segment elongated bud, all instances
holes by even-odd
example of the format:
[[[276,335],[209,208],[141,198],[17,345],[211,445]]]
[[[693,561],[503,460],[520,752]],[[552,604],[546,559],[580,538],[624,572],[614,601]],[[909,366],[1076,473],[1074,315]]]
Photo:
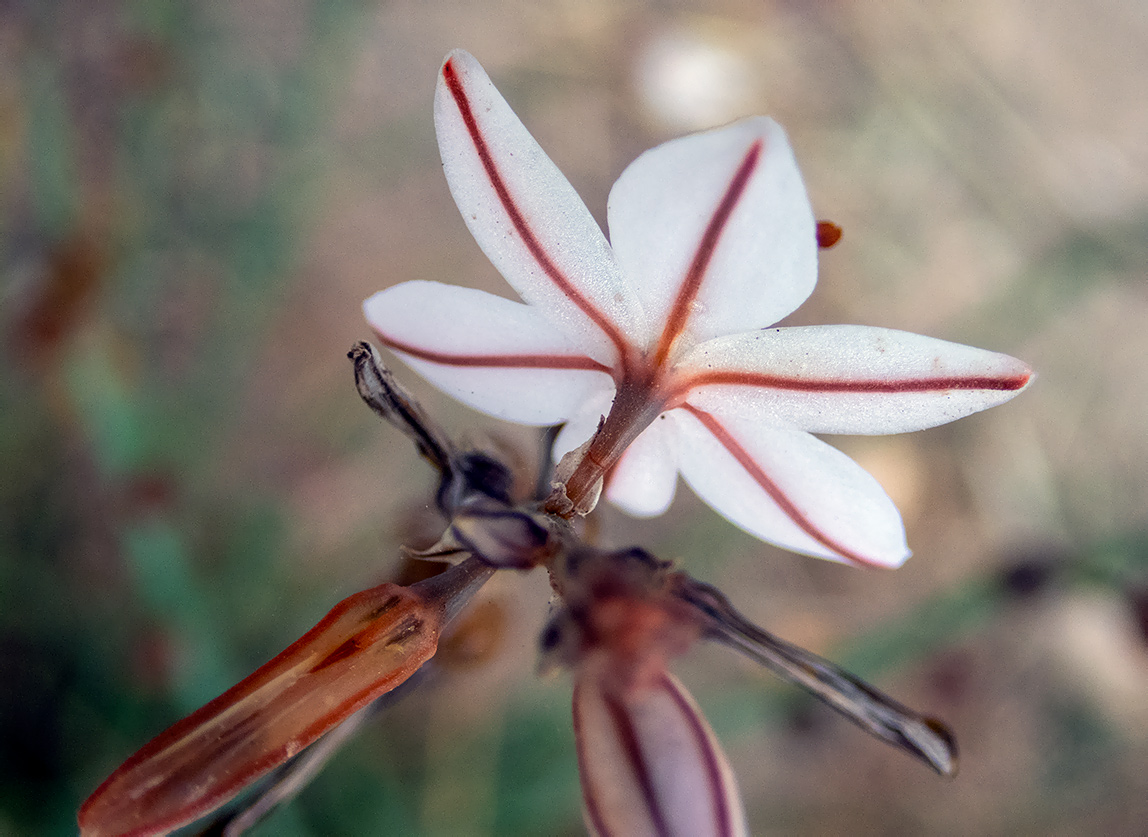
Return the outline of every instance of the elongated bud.
[[[343,720],[407,680],[436,650],[441,628],[492,572],[472,558],[410,589],[389,583],[356,594],[339,603],[313,629],[249,677],[156,737],[115,771],[80,808],[79,822],[83,837],[162,834],[192,821],[226,802],[246,785],[299,752]]]
[[[747,834],[739,792],[729,762],[695,702],[679,681],[665,671],[628,688],[618,688],[608,671],[585,665],[579,670],[574,689],[573,712],[586,825],[591,834],[601,837],[728,837]]]

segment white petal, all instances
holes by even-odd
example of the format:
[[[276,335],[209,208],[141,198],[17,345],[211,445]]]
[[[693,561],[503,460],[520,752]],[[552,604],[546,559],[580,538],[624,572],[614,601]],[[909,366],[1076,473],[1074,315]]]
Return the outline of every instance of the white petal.
[[[643,322],[636,299],[624,281],[605,237],[574,189],[531,136],[473,57],[458,49],[448,55],[441,70],[435,100],[435,123],[446,178],[463,218],[486,255],[525,301],[539,306],[543,313],[595,358],[613,364],[625,343],[625,336],[641,330]]]
[[[421,281],[404,283],[376,294],[364,302],[364,313],[384,343],[437,387],[474,408],[503,419],[529,424],[553,424],[565,420],[593,395],[605,389],[612,392],[613,382],[606,367],[588,358],[532,307],[473,289]]]
[[[611,239],[618,262],[638,292],[648,320],[679,334],[684,327],[694,340],[769,326],[797,308],[810,294],[816,282],[816,238],[814,218],[793,155],[782,129],[770,119],[760,117],[739,122],[727,128],[673,140],[644,153],[625,170],[610,194],[608,211]]]
[[[682,359],[677,371],[689,387],[688,402],[705,410],[757,419],[771,425],[798,428],[817,433],[880,434],[912,431],[939,425],[1007,401],[1024,389],[1034,376],[1026,364],[1009,356],[906,332],[859,326],[819,326],[770,329],[718,338],[695,347]]]
[[[772,428],[756,420],[706,413],[687,407],[670,413],[680,430],[679,455],[683,477],[704,501],[732,522],[756,536],[791,550],[842,562],[897,567],[909,556],[903,525],[897,509],[877,481],[843,453],[803,431]]]
[[[600,422],[609,411],[614,398],[614,391],[612,381],[610,387],[595,392],[578,405],[557,436],[552,451],[554,461],[558,463],[565,454],[586,442],[597,430]]]
[[[747,834],[737,784],[722,749],[691,696],[673,676],[663,672],[650,685],[616,694],[596,673],[580,672],[574,691],[574,721],[586,823],[591,834],[614,837],[729,837]]]
[[[677,434],[672,421],[666,414],[662,414],[628,448],[607,480],[605,496],[613,503],[632,515],[640,517],[652,517],[660,515],[668,509],[674,497],[677,479]]]

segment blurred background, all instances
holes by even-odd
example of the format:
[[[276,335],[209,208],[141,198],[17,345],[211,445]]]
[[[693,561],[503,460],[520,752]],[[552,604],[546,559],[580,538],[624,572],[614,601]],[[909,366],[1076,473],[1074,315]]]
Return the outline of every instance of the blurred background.
[[[1142,834],[1148,811],[1148,10],[1138,0],[845,3],[744,0],[698,3],[597,0],[187,2],[8,0],[0,15],[0,835],[75,834],[75,808],[107,774],[155,733],[228,687],[295,639],[344,596],[399,574],[398,545],[433,541],[432,477],[405,441],[358,402],[345,351],[369,335],[359,301],[391,283],[427,278],[511,294],[470,238],[442,180],[430,110],[438,63],[453,46],[470,49],[601,221],[610,185],[633,156],[667,138],[763,112],[787,126],[817,214],[844,227],[844,241],[823,255],[819,289],[789,322],[883,325],[1000,350],[1028,360],[1041,377],[1015,402],[949,426],[907,436],[833,440],[879,477],[903,512],[915,557],[899,572],[862,571],[783,553],[739,533],[682,489],[671,515],[641,524],[605,508],[598,521],[603,544],[642,544],[725,589],[745,613],[781,636],[845,664],[910,705],[948,720],[962,744],[962,773],[947,782],[718,647],[697,647],[677,669],[703,705],[738,771],[754,834]],[[574,835],[582,833],[566,678],[535,678],[535,638],[548,601],[545,577],[504,574],[490,584],[431,681],[357,737],[299,799],[258,829],[264,835]],[[537,435],[469,412],[397,370],[450,432],[532,463]]]

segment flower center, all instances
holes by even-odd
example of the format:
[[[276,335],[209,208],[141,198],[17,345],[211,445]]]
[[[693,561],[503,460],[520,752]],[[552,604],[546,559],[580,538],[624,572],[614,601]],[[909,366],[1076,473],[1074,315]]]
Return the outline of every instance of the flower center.
[[[664,410],[671,393],[664,367],[652,362],[649,357],[642,356],[638,362],[625,365],[623,375],[617,382],[615,398],[604,421],[597,431],[584,455],[565,484],[565,495],[577,509],[617,463],[627,448]]]

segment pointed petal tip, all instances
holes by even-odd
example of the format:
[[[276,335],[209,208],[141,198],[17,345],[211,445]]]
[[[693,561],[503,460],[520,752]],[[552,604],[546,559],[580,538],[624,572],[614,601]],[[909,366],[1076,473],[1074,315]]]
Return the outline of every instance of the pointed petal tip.
[[[361,304],[361,309],[367,322],[373,326],[373,312],[377,310],[379,305],[379,299],[385,291],[378,291],[365,299]]]
[[[1027,362],[1006,354],[993,352],[985,350],[985,356],[994,356],[997,360],[997,367],[995,371],[995,385],[989,388],[1011,392],[1010,398],[1026,389],[1037,379],[1037,373]]]
[[[442,62],[440,69],[440,74],[449,65],[454,65],[476,63],[478,62],[467,50],[460,48],[454,48],[447,53]]]
[[[998,368],[992,376],[984,382],[981,391],[987,400],[985,404],[977,409],[984,409],[1006,403],[1032,386],[1038,376],[1034,369],[1025,362],[1005,354],[994,355],[999,359]],[[985,352],[990,355],[996,353]]]
[[[903,566],[912,555],[912,551],[906,548],[901,552],[890,556],[885,560],[878,559],[872,566],[881,569],[887,569],[891,570],[898,569]]]

